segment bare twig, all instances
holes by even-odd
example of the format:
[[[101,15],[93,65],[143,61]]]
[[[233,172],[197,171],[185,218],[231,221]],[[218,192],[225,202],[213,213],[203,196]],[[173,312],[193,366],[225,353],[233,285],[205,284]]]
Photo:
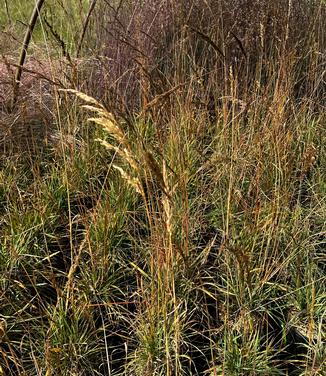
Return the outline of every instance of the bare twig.
[[[12,19],[11,18],[9,9],[8,2],[7,0],[3,1],[5,2],[5,7],[8,20],[10,24],[12,23]]]
[[[12,66],[18,69],[19,68],[24,72],[28,73],[35,76],[36,77],[46,81],[55,86],[57,86],[61,88],[65,88],[65,85],[61,82],[58,80],[59,81],[55,81],[51,79],[45,75],[41,73],[31,69],[29,69],[23,66],[19,66],[18,64],[8,62],[8,66],[10,67]]]
[[[19,61],[17,67],[15,78],[13,94],[12,109],[15,107],[18,98],[20,82],[27,53],[27,51],[32,35],[35,26],[40,13],[41,8],[45,1],[46,0],[38,0],[35,5],[32,13],[31,18],[26,31],[20,56]]]

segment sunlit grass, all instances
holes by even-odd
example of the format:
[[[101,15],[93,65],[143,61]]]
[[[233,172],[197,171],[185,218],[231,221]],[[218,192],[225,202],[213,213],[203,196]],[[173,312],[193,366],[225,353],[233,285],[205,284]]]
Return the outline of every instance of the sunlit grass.
[[[260,24],[257,42],[236,35],[242,30],[238,23],[229,31],[229,12],[235,12],[233,20],[251,23],[247,30],[248,36],[257,25],[248,15],[239,14],[235,3],[210,0],[210,8],[193,6],[189,14],[171,3],[178,15],[169,34],[164,16],[169,20],[171,8],[156,10],[154,1],[143,4],[98,2],[90,23],[81,56],[96,49],[97,55],[78,65],[66,55],[60,70],[52,69],[51,77],[61,87],[36,86],[42,78],[36,76],[33,97],[22,92],[17,112],[8,115],[5,107],[1,108],[0,133],[0,375],[189,376],[321,375],[325,374],[325,315],[326,299],[325,276],[325,192],[325,115],[322,109],[324,62],[320,52],[326,40],[321,27],[323,5],[301,4],[315,14],[312,25],[309,17],[299,19],[311,26],[296,39],[292,11],[299,9],[290,2],[276,23],[273,4],[263,8],[276,24]],[[33,37],[31,56],[41,51],[55,64],[63,53],[62,40],[73,58],[90,2],[48,1],[43,13],[61,38],[51,34],[42,17]],[[1,9],[0,18],[12,36],[18,37],[17,47],[26,27],[16,20],[28,20],[33,3],[13,2]],[[24,132],[34,122],[28,115],[46,111],[46,116],[38,116],[37,123],[46,126],[46,132],[33,131],[33,148]],[[45,94],[52,98],[36,108],[34,98]],[[110,30],[102,21],[110,19]],[[270,39],[265,33],[265,26],[272,34]],[[145,43],[155,43],[152,51]],[[223,21],[216,15],[223,11]]]

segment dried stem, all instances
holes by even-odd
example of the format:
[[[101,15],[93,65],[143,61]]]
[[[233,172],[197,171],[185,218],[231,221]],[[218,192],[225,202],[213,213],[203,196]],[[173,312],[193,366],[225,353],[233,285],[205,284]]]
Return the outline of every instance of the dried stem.
[[[14,109],[18,98],[20,82],[21,82],[21,78],[26,57],[28,48],[33,32],[35,26],[40,13],[41,8],[45,1],[46,0],[38,0],[35,5],[25,35],[21,52],[19,59],[18,66],[16,71],[13,94],[12,109]]]

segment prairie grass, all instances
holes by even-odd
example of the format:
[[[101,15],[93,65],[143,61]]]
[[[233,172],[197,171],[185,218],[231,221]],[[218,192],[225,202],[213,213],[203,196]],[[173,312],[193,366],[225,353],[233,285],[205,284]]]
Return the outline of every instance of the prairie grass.
[[[214,0],[80,1],[46,1],[34,33],[23,75],[17,108],[10,112],[7,105],[18,53],[2,43],[0,115],[0,375],[77,376],[81,375],[168,376],[194,375],[205,376],[326,375],[326,354],[325,335],[326,279],[325,233],[326,229],[325,32],[323,26],[326,10],[324,1],[262,1]],[[21,18],[27,23],[32,9],[18,1],[5,2],[1,14],[1,40],[9,36],[18,52],[25,28],[14,21]]]

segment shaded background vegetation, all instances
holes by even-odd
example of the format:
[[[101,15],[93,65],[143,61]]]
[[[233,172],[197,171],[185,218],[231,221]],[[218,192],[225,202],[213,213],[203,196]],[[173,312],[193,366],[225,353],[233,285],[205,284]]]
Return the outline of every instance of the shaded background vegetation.
[[[68,1],[46,1],[35,29],[24,68],[17,106],[11,111],[13,79],[23,38],[34,2],[7,1],[1,9],[0,124],[0,375],[325,375],[325,212],[325,1],[153,0],[141,1]]]

